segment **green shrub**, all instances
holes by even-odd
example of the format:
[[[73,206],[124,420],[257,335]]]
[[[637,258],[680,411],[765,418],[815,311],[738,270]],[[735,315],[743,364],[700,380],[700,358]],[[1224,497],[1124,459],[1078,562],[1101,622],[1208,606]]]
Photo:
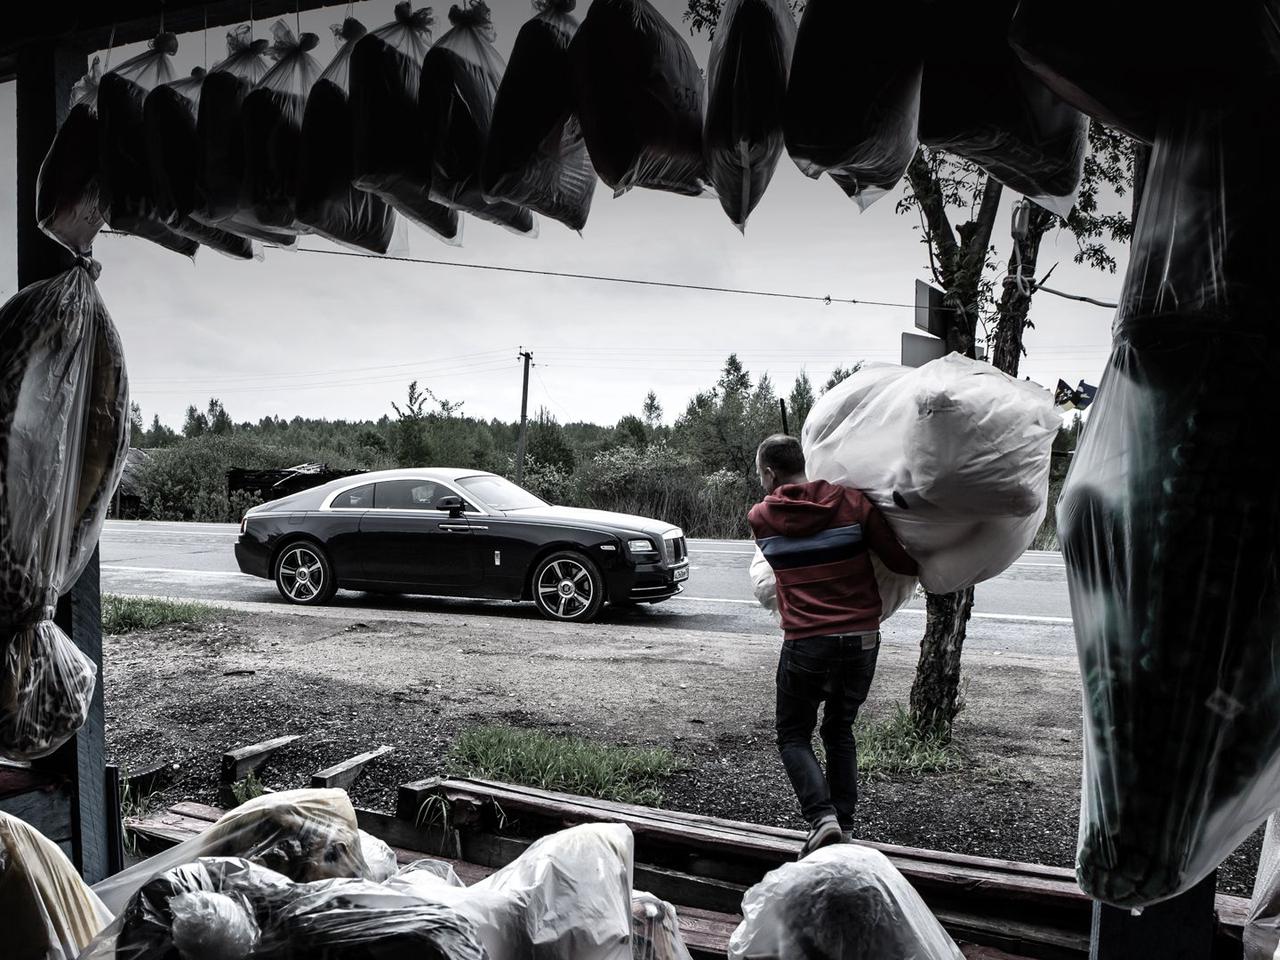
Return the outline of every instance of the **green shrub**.
[[[129,597],[103,594],[101,605],[101,621],[104,634],[118,635],[134,631],[150,629],[164,625],[201,623],[216,615],[216,609],[201,603],[146,597]]]

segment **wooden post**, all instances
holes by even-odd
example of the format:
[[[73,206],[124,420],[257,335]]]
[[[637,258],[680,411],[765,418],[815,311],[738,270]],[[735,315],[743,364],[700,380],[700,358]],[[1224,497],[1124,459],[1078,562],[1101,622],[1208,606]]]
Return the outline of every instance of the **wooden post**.
[[[1161,960],[1208,960],[1212,957],[1216,923],[1215,918],[1216,870],[1194,888],[1179,896],[1146,908],[1136,915],[1129,911],[1095,901],[1092,922],[1090,960],[1131,960],[1142,957],[1157,957]]]
[[[70,253],[42,233],[36,223],[36,185],[39,168],[61,121],[65,118],[73,85],[87,70],[87,58],[83,50],[47,42],[26,46],[17,57],[16,106],[17,185],[17,262],[19,287],[56,275],[75,262]],[[93,883],[105,877],[109,868],[106,814],[103,690],[98,553],[96,549],[86,571],[59,603],[56,621],[98,668],[98,679],[87,722],[73,739],[39,766],[61,773],[73,784],[71,810],[73,859],[87,881]]]

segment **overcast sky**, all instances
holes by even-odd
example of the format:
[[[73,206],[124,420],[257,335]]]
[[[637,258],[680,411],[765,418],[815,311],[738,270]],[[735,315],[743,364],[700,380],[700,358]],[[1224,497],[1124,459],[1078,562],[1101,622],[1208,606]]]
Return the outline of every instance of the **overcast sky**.
[[[272,415],[357,419],[380,417],[415,378],[474,416],[516,418],[520,401],[519,347],[534,352],[530,407],[546,407],[562,421],[610,422],[639,409],[648,389],[656,391],[670,422],[696,391],[713,383],[727,353],[737,352],[754,376],[767,372],[784,394],[802,368],[819,384],[835,366],[859,359],[898,362],[901,332],[912,330],[912,310],[656,289],[268,249],[263,262],[235,262],[203,249],[194,262],[133,238],[103,236],[94,250],[103,267],[100,287],[125,343],[133,396],[145,413],[179,427],[186,405],[218,397],[237,421]],[[409,251],[413,257],[894,302],[911,303],[915,279],[929,279],[916,217],[895,215],[893,194],[862,214],[830,180],[808,181],[784,155],[769,191],[741,235],[712,198],[695,200],[641,189],[615,199],[601,183],[583,236],[543,218],[536,240],[467,217],[462,247],[448,246],[410,226]],[[1111,311],[1042,294],[1035,299],[1022,374],[1050,387],[1058,380],[1098,382],[1109,344]],[[1070,263],[1075,243],[1066,233],[1045,238],[1040,271],[1056,262],[1055,287],[1108,300],[1117,298],[1123,271],[1106,275]],[[0,191],[0,291],[14,292],[14,195]],[[498,48],[505,57],[531,7],[523,0],[493,2]],[[4,177],[13,178],[13,84],[0,84]],[[334,50],[327,26],[341,18],[342,6],[302,15],[302,28],[323,35],[317,55],[324,63]],[[390,20],[394,0],[355,3],[355,15],[372,29]],[[176,66],[180,74],[205,61],[202,37],[182,36]],[[656,0],[657,7],[685,34],[682,0]],[[1008,252],[1009,190],[995,236],[1000,256]],[[224,31],[209,31],[209,60],[220,58]],[[689,39],[704,68],[708,43]],[[336,249],[309,237],[302,246]],[[447,4],[437,3],[437,21],[444,23]],[[137,50],[114,51],[116,64]]]

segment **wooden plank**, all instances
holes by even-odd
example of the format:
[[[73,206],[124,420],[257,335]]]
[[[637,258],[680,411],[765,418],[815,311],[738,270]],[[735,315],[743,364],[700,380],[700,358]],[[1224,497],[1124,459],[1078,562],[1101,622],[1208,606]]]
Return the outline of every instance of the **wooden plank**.
[[[383,745],[375,749],[350,758],[316,773],[311,780],[312,788],[334,788],[349,789],[369,763],[393,751],[394,747]]]
[[[692,905],[709,910],[730,914],[739,913],[746,888],[741,885],[703,878],[678,871],[651,866],[636,861],[634,865],[633,881],[635,889],[645,891],[671,903]]]
[[[1062,929],[1011,918],[986,916],[963,910],[933,909],[934,915],[954,939],[971,941],[1024,955],[1035,960],[1082,960],[1088,956],[1090,940],[1086,929]]]
[[[221,778],[222,783],[229,786],[246,778],[250,772],[256,772],[264,766],[273,754],[299,739],[301,735],[285,735],[225,752],[222,757]]]
[[[212,823],[220,819],[226,813],[224,809],[190,801],[184,801],[172,804],[168,809],[172,812],[183,815],[197,820],[201,820]]]
[[[65,782],[51,784],[46,781],[46,786],[8,794],[0,798],[0,810],[21,819],[37,829],[53,842],[70,841],[73,835],[72,822],[72,792],[69,784]]]

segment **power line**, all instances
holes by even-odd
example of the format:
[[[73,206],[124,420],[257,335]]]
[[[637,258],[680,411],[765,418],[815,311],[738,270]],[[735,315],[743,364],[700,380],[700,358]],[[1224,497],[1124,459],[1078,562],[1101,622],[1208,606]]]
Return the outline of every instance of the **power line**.
[[[379,370],[403,369],[409,367],[420,369],[441,366],[451,370],[458,361],[507,355],[507,350],[493,350],[479,353],[459,355],[439,358],[435,360],[420,360],[391,364],[383,364],[361,367],[351,367],[326,370],[302,371],[291,373],[252,374],[213,378],[205,382],[216,383],[262,380],[278,380],[282,378],[301,378],[315,376],[323,376]],[[151,378],[150,382],[169,382],[186,383],[199,382],[187,377],[163,377]]]

